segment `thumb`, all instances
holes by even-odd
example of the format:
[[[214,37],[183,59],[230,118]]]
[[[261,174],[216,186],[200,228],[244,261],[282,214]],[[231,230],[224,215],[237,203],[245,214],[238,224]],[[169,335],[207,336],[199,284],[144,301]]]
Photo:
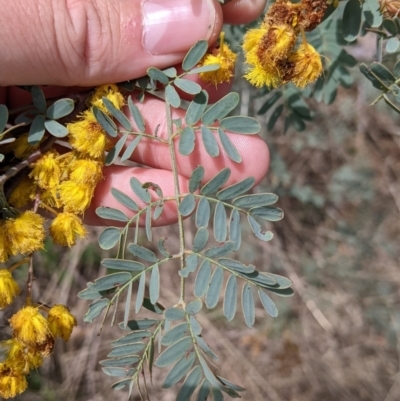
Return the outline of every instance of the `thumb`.
[[[220,5],[214,0],[40,0],[33,1],[19,0],[0,0],[0,52],[3,56],[0,65],[0,86],[19,85],[31,85],[90,86],[113,82],[118,82],[142,76],[150,66],[162,68],[179,63],[189,48],[199,40],[206,39],[211,43],[215,41],[222,25],[222,13]]]

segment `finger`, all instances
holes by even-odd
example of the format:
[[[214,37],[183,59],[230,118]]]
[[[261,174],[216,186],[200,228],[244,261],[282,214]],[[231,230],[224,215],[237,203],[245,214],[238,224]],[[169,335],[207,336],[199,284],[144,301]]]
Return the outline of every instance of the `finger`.
[[[266,4],[266,0],[233,0],[223,6],[223,13],[224,23],[231,24],[245,24],[253,21],[259,17],[262,13],[264,9]]]
[[[198,165],[204,166],[205,170],[204,180],[209,180],[225,167],[231,168],[231,175],[227,185],[237,182],[250,176],[254,177],[256,182],[260,182],[267,172],[269,165],[269,154],[268,147],[262,139],[255,135],[240,135],[227,132],[227,135],[238,151],[242,159],[242,163],[236,163],[230,159],[219,144],[220,152],[219,156],[213,158],[207,153],[199,132],[197,132],[195,150],[188,156],[181,155],[178,150],[178,140],[175,141],[175,151],[177,155],[177,164],[179,173],[188,179],[193,171]],[[169,148],[165,143],[148,138],[142,138],[132,156],[132,160],[139,163],[159,169],[171,170],[171,160]],[[158,138],[167,138],[167,132],[165,103],[161,100],[151,96],[147,96],[144,102],[136,104],[141,112],[146,124],[146,132],[153,136],[156,129]],[[174,109],[172,119],[181,118],[184,122],[185,111],[181,109]],[[129,114],[127,108],[125,112]]]
[[[175,193],[174,186],[174,180],[171,172],[169,171],[152,169],[115,166],[111,166],[104,169],[104,179],[96,188],[95,195],[89,208],[85,213],[84,219],[86,224],[95,225],[114,224],[116,223],[99,218],[95,213],[96,207],[110,207],[117,208],[126,214],[131,219],[136,213],[117,202],[111,193],[111,188],[116,188],[135,200],[140,208],[144,207],[145,203],[140,200],[133,192],[130,186],[130,181],[131,177],[137,178],[141,183],[150,182],[157,184],[161,189],[163,193],[163,197],[173,197]],[[161,215],[157,220],[153,221],[153,226],[169,225],[175,223],[177,219],[176,201],[166,201]],[[188,180],[183,177],[179,177],[180,192],[188,192]],[[152,201],[156,201],[159,197],[151,190]],[[144,226],[145,216],[141,216],[140,222]]]
[[[220,5],[213,0],[88,0],[75,1],[39,0],[28,3],[24,0],[0,0],[0,38],[0,52],[3,56],[0,66],[0,86],[36,84],[70,86],[89,86],[122,81],[145,75],[147,67],[154,66],[162,68],[179,63],[189,48],[198,40],[205,39],[212,43],[216,40],[222,25],[222,13]]]

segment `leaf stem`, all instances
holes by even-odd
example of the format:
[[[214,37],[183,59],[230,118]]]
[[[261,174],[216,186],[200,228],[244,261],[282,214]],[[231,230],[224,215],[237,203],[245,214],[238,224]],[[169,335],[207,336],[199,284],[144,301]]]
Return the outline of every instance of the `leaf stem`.
[[[182,215],[179,212],[179,206],[181,201],[180,196],[180,190],[178,173],[177,168],[177,162],[174,144],[173,131],[173,127],[171,106],[166,100],[166,112],[167,122],[168,140],[174,180],[175,198],[177,206],[177,209],[180,245],[180,252],[181,268],[184,268],[185,264],[185,239]],[[185,278],[181,276],[181,282],[180,288],[181,290],[180,301],[184,306],[185,292]]]

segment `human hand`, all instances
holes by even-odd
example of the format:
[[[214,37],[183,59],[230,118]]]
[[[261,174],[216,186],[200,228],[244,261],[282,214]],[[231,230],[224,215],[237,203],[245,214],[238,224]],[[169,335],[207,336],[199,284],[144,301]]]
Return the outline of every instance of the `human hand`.
[[[211,45],[217,39],[223,23],[246,23],[257,17],[264,8],[265,0],[234,0],[222,7],[217,2],[210,0],[123,0],[61,1],[41,0],[28,4],[22,0],[9,1],[0,0],[3,12],[0,17],[0,51],[5,57],[0,66],[0,85],[58,85],[44,90],[48,96],[64,96],[72,91],[71,86],[90,86],[135,78],[144,75],[148,67],[164,68],[179,63],[189,48],[198,40],[206,38]],[[131,159],[150,168],[139,168],[111,166],[104,171],[105,179],[97,188],[91,207],[85,214],[85,221],[95,224],[100,222],[93,213],[97,206],[115,206],[115,201],[110,195],[110,187],[116,187],[123,191],[129,191],[129,178],[134,175],[141,183],[150,181],[159,184],[165,196],[173,195],[174,191],[168,148],[152,141],[142,140]],[[268,168],[269,156],[265,143],[258,137],[229,136],[243,158],[242,164],[235,164],[222,154],[216,158],[211,158],[202,147],[188,157],[177,156],[182,190],[186,188],[191,171],[200,164],[206,167],[205,180],[209,179],[225,166],[233,170],[228,185],[252,175],[258,183],[264,176]],[[159,124],[159,136],[166,136],[164,105],[159,99],[149,98],[140,106],[148,133],[153,133]],[[6,101],[10,108],[27,103],[26,94],[18,88],[9,87],[0,91],[0,104]],[[172,207],[164,212],[157,224],[168,224],[176,219],[176,213]],[[184,116],[183,110],[175,110],[175,118]],[[220,97],[227,93],[222,90],[218,93]]]

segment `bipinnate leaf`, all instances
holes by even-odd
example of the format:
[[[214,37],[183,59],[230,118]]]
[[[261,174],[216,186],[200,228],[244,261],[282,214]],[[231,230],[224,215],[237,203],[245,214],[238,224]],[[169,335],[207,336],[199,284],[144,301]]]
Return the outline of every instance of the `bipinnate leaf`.
[[[68,135],[69,131],[68,130],[65,126],[54,120],[46,120],[44,124],[45,127],[48,132],[53,136],[59,138],[63,138]]]
[[[226,286],[224,299],[223,310],[224,315],[230,322],[234,317],[236,312],[237,302],[237,280],[235,276],[231,275],[228,280]]]
[[[159,355],[154,364],[159,367],[166,367],[180,359],[188,350],[192,345],[192,337],[187,336],[171,345]]]
[[[128,369],[125,367],[102,367],[103,372],[109,376],[117,377],[128,376],[132,376],[136,371],[136,369],[132,368],[133,369]],[[131,380],[133,379],[129,378],[129,382],[133,381]]]
[[[144,342],[140,341],[151,336],[151,332],[147,330],[140,330],[128,334],[118,339],[111,342],[111,347],[114,348],[120,348],[121,346],[138,344],[138,347],[134,348],[134,349],[133,353],[137,353],[143,349],[145,345]]]
[[[359,33],[361,28],[362,14],[362,8],[363,10],[362,4],[357,0],[349,0],[346,4],[343,14],[342,23],[342,30],[343,36],[346,41],[350,42],[354,41],[357,37]]]
[[[170,103],[172,107],[177,108],[181,107],[180,106],[181,101],[180,97],[175,88],[171,85],[167,85],[165,89],[165,94],[166,100]]]
[[[185,79],[180,78],[176,78],[174,81],[174,85],[181,90],[186,93],[191,95],[195,95],[201,92],[202,89],[200,85],[193,81]]]
[[[138,108],[133,102],[131,96],[129,96],[128,99],[128,106],[133,119],[140,132],[144,132],[145,130],[145,123],[143,118]]]
[[[45,133],[45,117],[42,115],[36,115],[29,129],[28,138],[28,143],[31,145],[35,145],[39,143],[42,140]]]
[[[102,299],[96,301],[89,305],[88,311],[86,313],[83,317],[83,321],[86,323],[92,323],[94,319],[96,319],[109,304],[109,300],[107,299],[102,298]]]
[[[252,328],[254,324],[255,320],[255,310],[254,299],[251,286],[247,283],[246,283],[243,288],[242,293],[242,308],[245,321],[246,325],[250,328]]]
[[[210,125],[214,124],[216,120],[219,120],[227,116],[238,104],[240,99],[238,93],[232,92],[225,96],[209,108],[203,115],[201,119],[204,125]]]
[[[95,288],[98,292],[103,291],[115,288],[123,285],[129,281],[132,277],[131,273],[125,272],[119,272],[117,273],[113,273],[103,277],[101,277],[95,280],[93,288]]]
[[[158,301],[160,293],[160,276],[159,269],[158,265],[157,265],[153,267],[150,278],[149,288],[150,300],[152,304],[154,304]]]
[[[139,209],[137,203],[127,195],[121,191],[116,188],[112,187],[110,192],[114,198],[115,199],[121,204],[129,209],[133,211],[138,211]]]
[[[201,189],[201,194],[204,195],[209,195],[213,193],[214,193],[227,182],[230,176],[231,172],[232,171],[228,168],[224,168],[215,176],[204,185]]]
[[[46,112],[47,107],[46,100],[45,96],[41,88],[37,86],[32,86],[31,89],[31,94],[33,103],[35,107],[41,114],[45,114]]]
[[[102,249],[107,250],[111,249],[112,248],[118,243],[121,236],[121,230],[115,227],[108,227],[103,230],[98,239],[99,245]]]
[[[233,201],[233,205],[238,207],[245,208],[255,208],[272,205],[277,202],[278,196],[272,193],[262,193],[260,194],[256,194],[244,195],[234,199]]]
[[[219,258],[218,261],[221,264],[225,267],[236,272],[249,274],[254,272],[255,270],[255,266],[251,265],[246,265],[237,260],[226,258]]]
[[[215,269],[210,282],[205,301],[207,308],[210,309],[214,308],[217,305],[223,282],[223,270],[221,267],[217,266]]]
[[[136,314],[139,313],[139,312],[142,307],[144,299],[145,285],[146,279],[146,275],[144,271],[140,276],[138,288],[136,296],[135,308],[135,312]]]
[[[167,85],[169,81],[169,77],[162,71],[157,68],[153,67],[149,67],[147,71],[147,75],[154,80],[159,82],[164,85]]]
[[[170,345],[184,337],[185,333],[188,331],[189,327],[186,321],[172,328],[165,333],[161,339],[161,344],[165,346],[170,346]]]
[[[206,401],[209,395],[211,390],[211,386],[208,380],[206,379],[204,379],[200,387],[197,398],[197,401]]]
[[[185,312],[181,309],[173,307],[166,310],[165,311],[165,315],[166,319],[173,321],[183,319],[185,315]]]
[[[202,41],[198,41],[195,45],[193,45],[186,55],[182,63],[182,67],[185,72],[189,71],[198,64],[203,57],[206,53],[208,48],[208,42],[205,40],[200,40]]]
[[[138,136],[129,142],[129,144],[126,148],[124,152],[121,157],[121,161],[125,161],[129,159],[132,155],[134,151],[139,143],[143,136],[142,135],[138,135]]]
[[[207,227],[209,222],[211,209],[210,208],[210,204],[207,198],[203,197],[204,198],[201,198],[197,206],[196,214],[195,219],[196,225],[198,228],[203,227]]]
[[[115,259],[107,258],[102,260],[101,264],[108,269],[121,270],[129,271],[134,272],[139,272],[144,270],[144,266],[143,264],[136,261],[120,259]]]
[[[116,125],[112,119],[109,116],[96,106],[92,106],[93,113],[98,123],[100,124],[107,134],[114,138],[117,137],[118,129]]]
[[[229,138],[225,132],[225,131],[220,128],[218,130],[219,137],[222,145],[226,153],[231,160],[237,163],[241,163],[242,162],[242,158],[240,154],[233,143]]]
[[[201,184],[201,182],[204,176],[204,169],[202,166],[198,166],[192,173],[189,182],[189,189],[190,193],[192,193],[198,190]]]
[[[115,145],[109,151],[106,157],[105,161],[105,165],[108,166],[114,163],[117,158],[119,155],[128,137],[128,134],[123,134],[119,139]]]
[[[256,134],[260,131],[261,127],[260,123],[256,119],[251,117],[237,116],[233,116],[225,118],[220,121],[220,127],[223,129],[228,131],[232,133],[245,134],[252,135]]]
[[[199,252],[203,250],[207,244],[209,237],[209,233],[206,227],[200,227],[197,231],[194,237],[193,242],[193,251],[195,252]]]
[[[212,157],[217,157],[219,154],[219,146],[217,141],[213,133],[207,126],[203,125],[201,127],[201,136],[204,147],[209,155]]]
[[[233,242],[234,244],[234,251],[236,251],[240,248],[241,244],[241,217],[239,212],[237,209],[233,209],[231,213],[229,224],[229,240]]]
[[[265,231],[261,226],[252,216],[248,215],[248,218],[249,224],[253,232],[256,237],[263,241],[270,241],[273,237],[273,233],[270,231]]]
[[[195,299],[187,304],[185,309],[187,314],[192,315],[194,315],[198,313],[199,313],[202,308],[202,301],[199,299]]]
[[[185,267],[179,271],[179,275],[182,277],[188,277],[190,273],[193,273],[197,267],[198,262],[198,258],[196,254],[192,254],[187,257],[186,258],[185,263]]]
[[[96,210],[96,214],[101,218],[110,220],[126,222],[128,221],[128,217],[122,212],[120,210],[108,207],[98,207]]]
[[[138,342],[139,343],[127,344],[123,345],[114,347],[111,352],[106,356],[109,358],[118,358],[118,361],[113,363],[112,360],[105,360],[110,362],[101,361],[100,363],[104,366],[124,366],[130,364],[136,363],[140,358],[137,356],[132,356],[142,351],[146,344]]]
[[[232,241],[228,241],[224,243],[224,244],[210,248],[205,252],[205,256],[208,258],[217,258],[221,256],[223,256],[233,251],[235,246],[235,245]]]
[[[189,105],[186,113],[185,120],[186,124],[189,126],[196,124],[200,119],[206,108],[208,101],[208,93],[203,90],[195,96]]]
[[[137,178],[133,177],[131,177],[130,181],[130,185],[132,190],[142,201],[146,203],[150,203],[151,201],[151,197],[147,189],[144,188]]]
[[[194,295],[197,297],[202,297],[206,294],[209,284],[211,277],[211,265],[209,261],[208,260],[204,260],[199,269],[196,278],[195,282]]]
[[[191,154],[193,152],[195,145],[195,134],[193,128],[189,127],[185,127],[182,131],[182,132],[179,138],[179,153],[186,156]]]
[[[227,220],[225,208],[222,202],[217,202],[214,214],[214,236],[217,242],[223,242],[226,240],[227,234]]]
[[[249,213],[253,216],[257,216],[263,219],[273,222],[281,220],[284,216],[282,209],[274,207],[259,207],[261,208],[256,208],[250,209]]]
[[[259,297],[262,304],[267,313],[272,317],[277,317],[278,315],[278,311],[275,304],[271,299],[265,292],[260,289],[259,288],[258,293]]]
[[[214,387],[212,389],[213,401],[223,401],[223,396],[222,392],[218,389]]]
[[[157,263],[158,259],[154,252],[146,248],[136,244],[130,243],[132,244],[128,244],[127,248],[131,253],[140,258],[148,262],[153,263]]]
[[[193,194],[187,194],[182,200],[179,205],[179,211],[183,216],[187,216],[191,214],[193,211],[196,205],[195,198]]]
[[[123,330],[127,330],[138,331],[140,338],[144,337],[148,337],[151,335],[151,331],[144,330],[153,326],[160,321],[156,319],[150,319],[146,318],[144,319],[139,319],[129,320],[125,326],[123,322],[122,322],[118,324],[119,328]],[[148,333],[148,335],[146,334],[142,334],[144,333]]]
[[[118,110],[113,104],[110,100],[103,96],[102,101],[103,103],[107,109],[111,114],[122,126],[126,131],[130,131],[132,130],[132,126],[129,120],[122,111]]]
[[[176,401],[185,401],[189,400],[191,396],[199,385],[202,378],[202,374],[200,366],[195,366],[192,370],[188,375],[185,380],[176,398]]]
[[[165,379],[163,385],[162,383],[162,388],[170,388],[185,376],[191,368],[195,360],[195,353],[191,352],[188,356],[183,356],[174,366],[169,373]]]

